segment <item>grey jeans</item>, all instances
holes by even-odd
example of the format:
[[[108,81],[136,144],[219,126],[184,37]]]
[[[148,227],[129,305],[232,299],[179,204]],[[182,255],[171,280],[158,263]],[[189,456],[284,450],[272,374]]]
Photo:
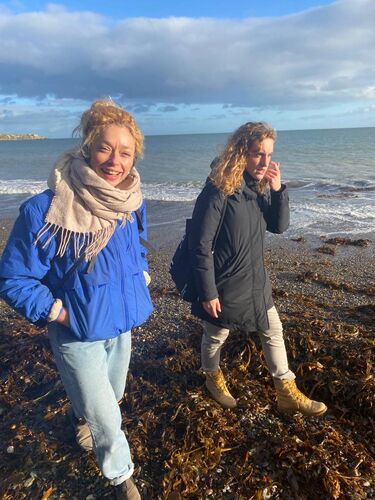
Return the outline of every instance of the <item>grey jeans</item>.
[[[289,380],[295,379],[295,374],[289,369],[287,355],[284,342],[282,325],[276,308],[273,307],[267,311],[269,325],[269,329],[264,331],[258,331],[268,369],[273,377],[278,379]],[[223,328],[204,321],[203,323],[204,329],[201,345],[201,362],[203,370],[209,372],[218,370],[220,362],[220,352],[230,332],[229,329]]]

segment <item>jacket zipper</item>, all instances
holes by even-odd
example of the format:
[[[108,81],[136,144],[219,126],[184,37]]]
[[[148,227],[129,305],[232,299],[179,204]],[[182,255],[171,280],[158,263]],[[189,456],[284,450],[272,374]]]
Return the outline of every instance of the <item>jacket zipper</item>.
[[[262,221],[263,215],[261,210],[259,209],[260,214],[259,215],[259,225],[261,241],[262,257],[263,270],[264,276],[263,297],[264,308],[266,312],[266,320],[269,328],[268,314],[267,305],[266,303],[264,291],[266,286],[266,271],[264,259],[264,244],[265,234],[263,234],[262,229]],[[271,291],[271,296],[272,294],[272,289]]]

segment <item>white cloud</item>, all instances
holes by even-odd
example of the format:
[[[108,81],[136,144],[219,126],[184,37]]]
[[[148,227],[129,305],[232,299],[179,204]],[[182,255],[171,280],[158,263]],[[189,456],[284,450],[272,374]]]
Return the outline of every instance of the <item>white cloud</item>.
[[[185,103],[231,103],[250,106],[285,105],[305,106],[307,101],[325,103],[333,100],[346,101],[373,94],[373,83],[375,79],[375,7],[374,0],[342,0],[330,5],[279,18],[262,18],[239,20],[227,20],[179,18],[151,19],[141,18],[124,20],[114,23],[98,15],[87,12],[70,12],[61,6],[49,5],[46,11],[20,14],[0,13],[0,93],[24,96],[42,96],[53,93],[58,97],[90,99],[105,95],[122,95],[126,98],[144,102]]]
[[[374,125],[374,110],[371,103],[375,96],[375,0],[341,0],[329,5],[282,17],[223,20],[208,18],[170,18],[160,19],[134,18],[115,21],[90,12],[71,12],[62,6],[50,4],[43,12],[16,13],[0,8],[0,130],[30,131],[50,136],[67,136],[77,122],[80,111],[93,99],[109,95],[122,102],[135,114],[146,133],[193,132],[198,125],[204,131],[228,131],[250,118],[271,121],[278,127],[293,128],[326,125],[325,115],[331,117],[331,126],[343,126],[343,120],[336,117],[347,109],[357,109],[356,113],[346,113],[350,120],[347,126]]]

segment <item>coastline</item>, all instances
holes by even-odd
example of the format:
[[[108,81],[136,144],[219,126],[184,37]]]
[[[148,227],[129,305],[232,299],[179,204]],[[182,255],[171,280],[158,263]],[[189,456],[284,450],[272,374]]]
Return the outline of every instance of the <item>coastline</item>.
[[[275,302],[283,322],[290,365],[297,375],[299,387],[316,399],[323,400],[329,408],[327,415],[319,419],[283,418],[276,412],[274,391],[256,338],[236,331],[232,333],[223,351],[223,368],[232,392],[239,400],[239,407],[232,411],[223,409],[207,397],[199,364],[200,322],[190,315],[189,306],[177,297],[168,273],[169,260],[184,230],[180,220],[172,224],[156,224],[150,226],[149,239],[158,249],[149,255],[151,281],[150,290],[156,310],[147,322],[133,332],[133,352],[126,394],[121,406],[136,467],[135,476],[144,498],[246,499],[257,495],[264,498],[337,498],[340,494],[348,498],[371,498],[375,495],[373,421],[375,404],[374,379],[371,375],[375,324],[375,241],[364,247],[348,245],[327,245],[318,238],[299,242],[280,236],[267,238],[265,258],[272,282]],[[0,311],[2,366],[0,413],[2,422],[0,460],[2,471],[0,491],[4,499],[40,497],[47,492],[57,497],[75,498],[112,498],[111,486],[100,478],[92,455],[81,453],[75,446],[66,424],[67,400],[55,369],[45,332],[25,322],[2,303]],[[13,218],[0,220],[0,251],[9,232]],[[318,251],[323,245],[335,248],[335,255]]]
[[[33,133],[25,134],[20,134],[4,133],[0,133],[0,141],[5,141],[26,140],[44,140],[48,137],[40,136],[37,134],[31,134]]]

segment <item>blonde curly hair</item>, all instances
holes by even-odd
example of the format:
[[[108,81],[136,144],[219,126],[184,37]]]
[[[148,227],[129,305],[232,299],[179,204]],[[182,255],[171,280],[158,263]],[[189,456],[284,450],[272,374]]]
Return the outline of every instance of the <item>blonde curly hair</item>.
[[[210,176],[209,176],[215,186],[223,192],[225,196],[230,196],[240,187],[243,180],[243,174],[246,167],[249,152],[255,144],[261,143],[264,139],[269,138],[276,141],[276,131],[269,124],[262,122],[247,122],[236,130],[229,139],[224,150],[215,161]],[[262,191],[264,187],[261,185],[260,190]]]
[[[89,108],[82,114],[79,126],[74,129],[73,135],[81,137],[81,150],[84,157],[89,159],[91,145],[105,128],[110,125],[116,125],[127,128],[135,140],[135,160],[143,156],[144,148],[144,137],[137,125],[133,116],[120,106],[115,103],[111,98],[94,101]]]

